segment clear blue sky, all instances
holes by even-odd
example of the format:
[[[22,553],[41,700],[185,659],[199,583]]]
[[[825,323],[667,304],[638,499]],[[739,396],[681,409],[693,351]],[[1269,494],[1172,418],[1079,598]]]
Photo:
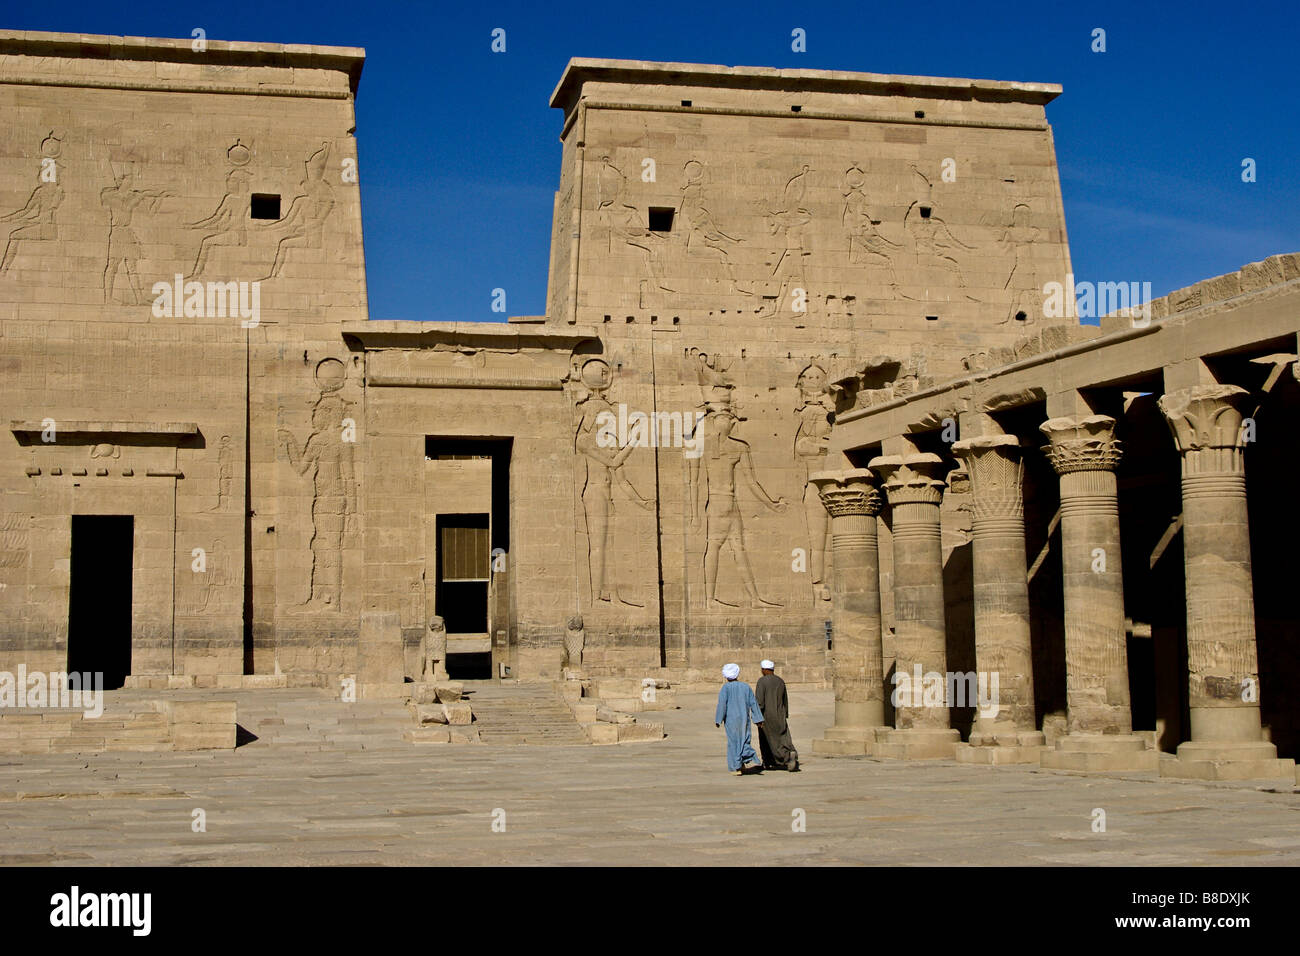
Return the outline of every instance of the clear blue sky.
[[[441,3],[283,2],[60,2],[7,5],[0,28],[183,37],[199,26],[213,39],[365,46],[368,55],[356,107],[371,318],[491,320],[491,289],[504,286],[510,315],[544,312],[552,197],[558,181],[560,113],[547,107],[549,95],[571,55],[1055,82],[1065,90],[1047,109],[1055,137],[1076,279],[1096,281],[1151,281],[1155,296],[1275,253],[1300,251],[1299,9],[1295,2],[1262,3],[1008,2],[799,3],[636,0]],[[792,53],[789,34],[797,26],[807,31],[807,53]],[[507,29],[507,53],[490,52],[490,31]],[[1241,182],[1242,159],[1256,160],[1257,182]],[[1106,53],[1092,53],[1092,30],[1106,29]]]

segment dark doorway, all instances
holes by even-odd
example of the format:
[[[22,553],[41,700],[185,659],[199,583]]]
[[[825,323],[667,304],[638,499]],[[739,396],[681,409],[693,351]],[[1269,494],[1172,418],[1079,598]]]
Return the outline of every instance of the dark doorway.
[[[69,672],[102,672],[105,689],[122,688],[131,666],[132,569],[134,545],[134,520],[132,515],[78,515],[71,518],[70,590],[67,668]]]
[[[436,564],[437,576],[436,613],[442,617],[449,634],[488,634],[488,586],[490,578],[489,516],[484,513],[466,514],[442,514],[437,517],[437,549]]]

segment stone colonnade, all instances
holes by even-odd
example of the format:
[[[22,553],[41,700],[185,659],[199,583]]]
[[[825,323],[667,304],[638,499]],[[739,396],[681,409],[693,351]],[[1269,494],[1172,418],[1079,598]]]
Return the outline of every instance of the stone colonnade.
[[[990,434],[957,441],[952,448],[970,475],[976,660],[981,694],[969,743],[962,745],[948,721],[953,681],[946,672],[942,549],[939,527],[944,465],[939,456],[919,453],[878,457],[863,468],[810,476],[831,518],[833,565],[832,610],[835,723],[813,747],[816,753],[906,758],[947,757],[973,763],[1041,763],[1044,767],[1078,770],[1160,770],[1162,774],[1210,779],[1244,779],[1290,775],[1295,767],[1262,738],[1242,435],[1244,389],[1223,385],[1201,385],[1167,393],[1158,401],[1181,453],[1191,739],[1163,759],[1131,725],[1116,471],[1122,452],[1113,417],[1099,415],[1050,419],[1039,427],[1048,440],[1043,450],[1059,476],[1068,730],[1049,750],[1036,724],[1025,547],[1022,442],[1014,435]],[[887,501],[892,517],[896,648],[894,687],[885,684],[876,521]],[[925,695],[913,685],[915,674],[943,674],[946,694]],[[902,687],[912,692],[898,694],[894,727],[884,725],[884,698]]]

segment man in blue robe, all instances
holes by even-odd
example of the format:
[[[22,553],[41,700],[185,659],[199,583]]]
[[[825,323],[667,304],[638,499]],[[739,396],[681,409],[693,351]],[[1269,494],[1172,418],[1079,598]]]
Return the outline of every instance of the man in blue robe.
[[[751,744],[751,721],[762,728],[764,718],[751,687],[746,683],[738,681],[740,670],[738,664],[730,663],[723,668],[723,675],[726,681],[720,690],[715,716],[715,726],[725,726],[727,741],[727,767],[733,775],[742,775],[747,764],[753,764],[753,769],[761,771],[762,765]]]

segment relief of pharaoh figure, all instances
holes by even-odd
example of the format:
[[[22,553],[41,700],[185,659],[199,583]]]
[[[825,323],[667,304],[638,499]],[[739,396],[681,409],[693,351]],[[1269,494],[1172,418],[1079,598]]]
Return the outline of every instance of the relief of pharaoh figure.
[[[171,191],[137,189],[134,185],[134,170],[129,165],[114,175],[114,184],[100,190],[100,202],[108,211],[110,220],[107,259],[103,277],[103,294],[105,304],[111,300],[119,268],[125,275],[130,293],[130,304],[140,304],[143,297],[137,266],[142,254],[140,241],[132,228],[132,220],[137,207],[148,202],[150,212],[156,212],[162,199],[172,195]]]
[[[722,546],[730,544],[751,608],[782,606],[765,601],[760,596],[746,546],[741,508],[737,500],[736,475],[738,471],[755,495],[772,511],[783,514],[788,506],[783,498],[772,499],[762,487],[755,474],[749,443],[731,436],[731,432],[741,419],[729,408],[712,408],[702,424],[704,447],[700,470],[704,482],[706,547],[704,562],[707,607],[738,607],[717,598],[717,573]],[[698,521],[698,509],[692,516]]]
[[[769,314],[797,318],[806,312],[809,299],[804,260],[810,254],[805,245],[806,229],[813,219],[810,213],[802,204],[806,194],[809,166],[805,164],[798,173],[788,181],[784,190],[782,208],[774,210],[769,208],[765,218],[769,233],[780,241],[781,247],[771,251],[769,255],[770,272],[767,278],[769,290],[777,290]]]
[[[794,441],[795,456],[801,465],[803,484],[803,503],[809,538],[809,555],[814,597],[822,601],[830,601],[830,592],[825,583],[825,559],[830,539],[829,516],[821,502],[818,489],[808,481],[811,474],[824,470],[835,407],[827,391],[827,374],[821,367],[812,363],[799,376],[800,402],[796,409],[799,422]]]
[[[1011,299],[1007,315],[998,324],[1004,324],[1022,315],[1021,321],[1032,322],[1041,316],[1042,284],[1039,280],[1033,254],[1033,246],[1040,241],[1041,231],[1030,223],[1031,209],[1026,203],[1018,203],[1013,207],[1009,223],[1000,239],[1000,243],[1008,252],[1013,264],[1004,285]]]
[[[631,442],[620,448],[608,443],[609,423],[618,418],[606,396],[613,379],[608,364],[600,359],[590,359],[582,365],[574,391],[576,427],[575,434],[575,450],[578,455],[578,479],[588,538],[590,579],[592,599],[610,603],[614,598],[630,606],[643,606],[626,599],[610,584],[608,570],[613,518],[615,511],[613,489],[618,486],[634,504],[645,510],[653,509],[653,502],[639,493],[623,471],[623,465],[637,445]]]
[[[312,557],[311,590],[307,605],[314,608],[335,611],[340,610],[342,575],[342,549],[349,520],[356,512],[356,492],[352,443],[343,440],[344,420],[347,403],[336,392],[342,384],[341,374],[333,369],[343,365],[336,359],[326,359],[317,367],[317,378],[323,388],[312,410],[312,432],[300,452],[292,435],[286,428],[278,431],[291,465],[299,475],[305,476],[310,472],[313,484],[311,553]]]

